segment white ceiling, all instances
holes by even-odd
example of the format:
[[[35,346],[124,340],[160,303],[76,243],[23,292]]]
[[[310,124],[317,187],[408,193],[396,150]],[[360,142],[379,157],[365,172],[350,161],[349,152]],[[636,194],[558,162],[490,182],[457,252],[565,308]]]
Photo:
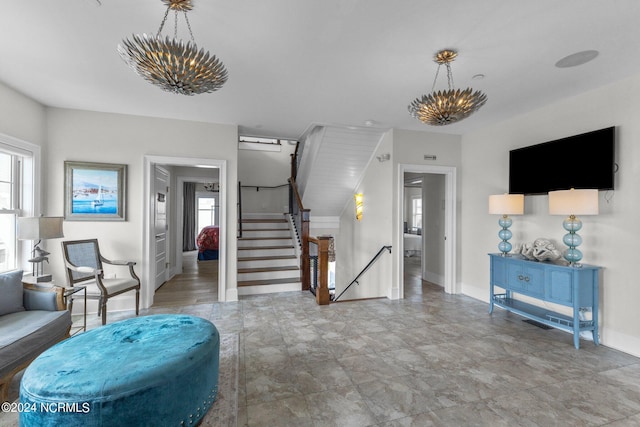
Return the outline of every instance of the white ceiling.
[[[305,183],[302,196],[303,206],[311,211],[312,216],[339,216],[345,207],[345,203],[351,200],[355,190],[362,179],[362,175],[384,135],[381,131],[371,128],[350,129],[330,126],[323,128],[317,139],[309,142],[316,145],[313,150],[310,146],[304,148],[303,157],[311,154],[312,159],[302,159],[310,162],[305,164],[301,163],[300,170],[305,176]]]
[[[189,15],[196,43],[221,59],[229,71],[229,82],[217,92],[189,97],[162,92],[130,71],[115,50],[121,39],[135,33],[156,33],[165,11],[161,0],[101,0],[101,7],[96,0],[3,0],[0,18],[0,81],[49,106],[240,125],[240,133],[296,139],[313,123],[358,126],[371,119],[376,127],[435,131],[462,134],[640,72],[639,38],[640,0],[290,0],[194,0],[194,9]],[[474,115],[458,124],[436,128],[424,125],[409,116],[406,106],[415,98],[431,90],[436,68],[431,56],[441,48],[457,48],[460,57],[452,64],[455,85],[482,90],[488,95],[488,103]],[[601,52],[595,60],[577,68],[558,69],[553,64],[567,55],[592,48]],[[183,19],[179,20],[179,36],[188,38]],[[481,73],[487,77],[472,81],[473,75]],[[446,85],[440,77],[438,87]]]

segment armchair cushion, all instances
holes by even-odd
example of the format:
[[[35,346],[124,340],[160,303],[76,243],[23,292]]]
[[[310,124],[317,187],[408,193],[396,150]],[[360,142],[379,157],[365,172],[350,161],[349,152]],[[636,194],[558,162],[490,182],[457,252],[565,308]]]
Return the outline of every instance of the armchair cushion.
[[[136,286],[138,282],[134,279],[130,278],[114,278],[112,279],[102,279],[102,282],[108,293],[110,295],[126,289],[129,289]],[[86,291],[88,296],[93,295],[100,295],[100,290],[94,279],[90,281],[82,282],[81,285],[86,287]]]
[[[0,316],[25,310],[23,303],[23,288],[22,281],[23,271],[19,270],[6,273],[0,274]]]

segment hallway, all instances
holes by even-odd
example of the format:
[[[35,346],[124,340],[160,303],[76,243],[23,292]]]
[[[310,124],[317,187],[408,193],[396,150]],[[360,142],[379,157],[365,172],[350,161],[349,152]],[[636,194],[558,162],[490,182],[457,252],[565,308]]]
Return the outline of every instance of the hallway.
[[[197,251],[183,252],[183,273],[175,276],[157,289],[154,298],[153,308],[160,307],[185,306],[200,304],[210,304],[218,301],[218,260],[206,261],[197,261]]]

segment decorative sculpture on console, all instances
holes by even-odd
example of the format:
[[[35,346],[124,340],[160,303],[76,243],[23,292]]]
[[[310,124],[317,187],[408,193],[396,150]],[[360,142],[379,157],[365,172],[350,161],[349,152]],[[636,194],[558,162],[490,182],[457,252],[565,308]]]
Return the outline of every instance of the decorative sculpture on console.
[[[524,243],[516,247],[515,252],[520,254],[526,258],[531,260],[544,261],[555,261],[561,258],[562,254],[555,246],[553,242],[545,238],[538,238],[532,243]]]

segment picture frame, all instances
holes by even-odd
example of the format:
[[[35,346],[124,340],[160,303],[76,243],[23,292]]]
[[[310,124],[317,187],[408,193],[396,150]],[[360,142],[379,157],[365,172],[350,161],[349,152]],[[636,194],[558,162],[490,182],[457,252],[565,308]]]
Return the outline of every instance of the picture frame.
[[[118,164],[72,161],[64,161],[65,174],[64,185],[64,216],[67,221],[126,221],[127,165]]]

